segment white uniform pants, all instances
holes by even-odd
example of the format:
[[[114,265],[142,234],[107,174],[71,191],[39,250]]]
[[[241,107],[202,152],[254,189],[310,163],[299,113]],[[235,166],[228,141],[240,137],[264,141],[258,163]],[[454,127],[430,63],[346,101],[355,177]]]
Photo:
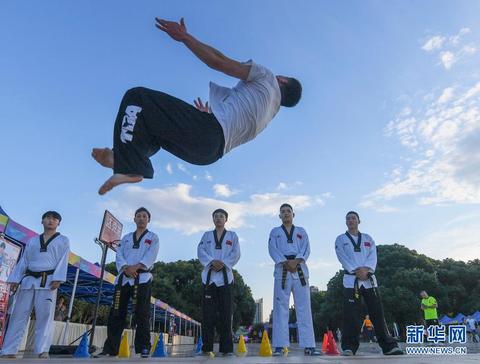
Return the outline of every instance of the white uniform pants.
[[[56,303],[57,290],[43,289],[20,289],[19,287],[15,301],[12,315],[10,316],[9,323],[2,349],[2,355],[17,354],[19,346],[23,338],[26,326],[28,322],[33,307],[35,307],[35,315],[36,319],[35,323],[34,340],[34,351],[37,355],[43,352],[49,352],[50,347],[53,336],[53,322]]]
[[[298,331],[299,346],[303,348],[311,347],[315,347],[315,342],[312,318],[310,298],[310,289],[308,279],[306,279],[306,285],[302,286],[299,279],[292,279],[291,274],[287,274],[285,285],[285,289],[282,290],[281,279],[275,279],[274,285],[273,320],[272,347],[289,347],[289,329],[288,325],[289,315],[289,305],[290,293],[293,292],[294,303],[296,312]]]

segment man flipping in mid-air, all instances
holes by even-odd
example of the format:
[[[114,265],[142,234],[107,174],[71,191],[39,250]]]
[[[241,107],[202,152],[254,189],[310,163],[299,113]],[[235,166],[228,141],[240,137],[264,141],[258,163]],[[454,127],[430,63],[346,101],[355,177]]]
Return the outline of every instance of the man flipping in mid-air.
[[[92,157],[104,167],[113,168],[113,174],[100,188],[98,192],[101,196],[119,184],[140,182],[144,178],[152,178],[154,172],[149,158],[162,148],[187,162],[198,165],[212,164],[234,148],[255,138],[275,116],[281,106],[294,107],[301,98],[302,87],[298,80],[288,77],[276,76],[268,69],[252,61],[243,63],[230,59],[217,50],[199,41],[188,33],[183,18],[179,23],[156,18],[156,26],[176,41],[183,43],[196,56],[209,67],[240,80],[234,88],[223,87],[210,82],[209,102],[204,104],[200,98],[194,101],[195,107],[165,93],[140,87],[128,90],[123,97],[114,127],[113,150],[109,148],[93,148]]]

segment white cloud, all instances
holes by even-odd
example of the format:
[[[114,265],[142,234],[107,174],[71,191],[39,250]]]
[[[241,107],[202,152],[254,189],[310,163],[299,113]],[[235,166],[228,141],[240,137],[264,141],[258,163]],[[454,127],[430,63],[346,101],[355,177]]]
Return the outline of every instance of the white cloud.
[[[462,59],[468,56],[475,54],[477,49],[473,44],[464,45],[462,44],[464,36],[470,32],[470,28],[462,28],[457,34],[450,36],[437,35],[430,38],[423,44],[422,49],[433,54],[438,54],[441,63],[445,69],[450,70],[454,64],[458,63]]]
[[[454,88],[452,87],[448,87],[443,90],[442,94],[438,99],[438,103],[444,103],[449,101],[452,99],[453,95]]]
[[[280,182],[277,187],[277,190],[286,190],[288,187],[286,183],[282,182]]]
[[[207,181],[211,181],[213,180],[213,176],[207,171],[205,171],[205,178]]]
[[[452,36],[449,37],[449,44],[454,45],[458,45],[462,36],[467,34],[471,32],[470,28],[462,28],[456,35]]]
[[[454,54],[450,51],[445,51],[440,54],[440,58],[443,65],[446,69],[450,69],[452,66],[457,60]]]
[[[166,166],[166,170],[168,174],[172,175],[173,173],[173,169],[171,164],[169,162]]]
[[[226,184],[215,184],[213,187],[214,192],[216,197],[227,197],[227,198],[239,192],[231,190],[229,186]]]
[[[411,247],[426,255],[436,259],[441,259],[450,258],[467,261],[475,259],[480,256],[480,245],[478,239],[478,222],[480,215],[465,215],[458,217],[451,221],[444,224],[442,229],[433,231],[428,231],[413,242]]]
[[[251,195],[248,199],[236,202],[231,202],[220,199],[192,195],[192,186],[187,184],[177,184],[179,185],[162,188],[148,189],[138,186],[128,186],[122,190],[118,198],[108,200],[102,203],[100,207],[109,209],[113,214],[122,220],[130,220],[136,206],[145,206],[152,212],[152,227],[159,228],[172,229],[188,235],[207,230],[211,227],[211,212],[217,208],[225,208],[229,213],[229,224],[230,228],[246,227],[248,218],[260,216],[276,216],[279,206],[287,201],[293,205],[296,210],[303,210],[310,207],[323,205],[323,200],[318,196],[286,194],[275,192]]]
[[[422,47],[422,49],[428,52],[432,51],[436,49],[441,49],[446,39],[445,37],[439,36],[435,36],[431,38],[427,40],[427,41]]]
[[[183,163],[177,163],[177,166],[178,170],[179,170],[185,173],[189,174],[189,173],[186,167]]]
[[[364,197],[361,206],[384,211],[391,211],[395,208],[386,202],[405,196],[413,196],[420,205],[452,203],[480,203],[480,82],[467,88],[456,86],[453,93],[453,87],[445,88],[441,94],[423,108],[415,112],[415,118],[399,116],[386,126],[386,134],[397,138],[412,155],[411,162],[406,162],[405,168],[395,168],[388,178],[388,182],[381,187]]]

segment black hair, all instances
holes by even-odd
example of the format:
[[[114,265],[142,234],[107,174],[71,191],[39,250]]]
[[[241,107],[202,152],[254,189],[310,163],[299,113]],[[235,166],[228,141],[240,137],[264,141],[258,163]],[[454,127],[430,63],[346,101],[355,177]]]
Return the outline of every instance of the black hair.
[[[301,98],[302,92],[302,86],[300,82],[295,78],[287,77],[288,81],[286,84],[280,84],[281,98],[281,105],[287,107],[293,107],[298,103]]]
[[[148,216],[150,221],[151,217],[151,215],[149,211],[144,207],[142,207],[138,208],[135,212],[135,217],[138,213],[143,212],[145,212]]]
[[[286,203],[284,203],[280,206],[280,210],[284,207],[289,207],[292,211],[293,213],[293,208],[290,204]]]
[[[353,211],[349,211],[346,215],[346,217],[351,214],[357,215],[356,216],[357,218],[360,222],[359,214],[357,212]]]
[[[59,223],[62,219],[62,218],[60,214],[58,212],[50,210],[50,211],[45,212],[42,216],[42,220],[50,216],[54,218],[55,219],[59,220]]]
[[[212,216],[213,218],[216,213],[220,213],[224,214],[227,219],[228,219],[228,212],[227,214],[226,210],[219,208],[220,209],[215,209],[217,210],[213,211]]]

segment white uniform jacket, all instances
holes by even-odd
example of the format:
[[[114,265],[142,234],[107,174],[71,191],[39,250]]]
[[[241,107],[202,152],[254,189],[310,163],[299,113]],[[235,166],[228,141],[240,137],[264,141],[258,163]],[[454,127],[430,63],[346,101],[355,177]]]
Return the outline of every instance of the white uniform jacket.
[[[282,279],[283,266],[283,262],[287,261],[286,256],[290,256],[294,255],[296,258],[304,260],[300,264],[305,278],[309,278],[309,274],[306,262],[310,254],[310,245],[308,236],[306,232],[302,227],[292,226],[290,233],[291,237],[290,241],[285,230],[281,227],[276,227],[271,230],[268,245],[269,249],[269,253],[275,264],[274,275],[275,279]],[[299,279],[297,272],[293,273],[290,273],[293,279]]]
[[[30,238],[19,261],[8,278],[7,283],[21,283],[20,289],[50,289],[50,285],[52,281],[56,281],[65,282],[66,280],[70,247],[68,238],[60,234],[55,234],[52,238],[45,242],[46,248],[41,248],[41,238],[43,242],[43,234]],[[53,274],[47,276],[45,286],[41,287],[42,277],[36,278],[32,276],[25,276],[27,269],[33,272],[38,272],[54,270]]]
[[[214,231],[208,231],[204,233],[201,240],[198,245],[197,252],[198,258],[200,262],[204,267],[202,274],[202,283],[206,285],[208,273],[211,267],[211,262],[214,260],[218,260],[223,262],[226,268],[227,280],[230,285],[234,279],[232,268],[240,260],[240,248],[237,234],[235,232],[225,230],[221,239],[217,241],[215,229]],[[218,287],[223,286],[224,284],[224,275],[222,271],[215,272],[212,268],[209,285],[213,283]]]
[[[335,249],[337,257],[346,272],[351,274],[344,274],[343,283],[345,288],[354,288],[356,276],[352,275],[357,268],[362,267],[367,267],[370,273],[374,274],[376,269],[377,261],[377,255],[375,242],[370,235],[359,232],[358,236],[350,235],[356,245],[360,236],[361,238],[358,251],[355,251],[354,245],[349,238],[346,233],[338,236],[335,242]],[[359,287],[363,285],[366,288],[372,288],[371,280],[359,281],[358,280]],[[375,276],[372,276],[375,286],[377,285]]]
[[[117,284],[120,275],[127,265],[134,265],[140,263],[146,267],[146,270],[151,270],[157,258],[159,247],[159,239],[156,234],[148,230],[147,230],[140,236],[138,241],[134,241],[134,232],[126,234],[122,239],[116,253],[116,266],[119,273],[116,278],[115,285]],[[146,272],[139,275],[139,284],[147,283],[153,277],[151,273]],[[122,285],[129,284],[133,286],[135,280],[124,275]]]

